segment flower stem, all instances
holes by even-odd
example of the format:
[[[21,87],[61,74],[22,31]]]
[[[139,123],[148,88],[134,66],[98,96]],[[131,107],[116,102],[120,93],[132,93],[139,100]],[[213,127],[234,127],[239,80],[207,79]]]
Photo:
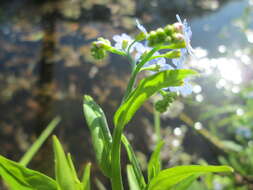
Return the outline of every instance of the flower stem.
[[[154,108],[154,124],[156,139],[156,145],[161,139],[160,124],[160,113],[155,109],[155,105],[153,106]]]
[[[121,173],[121,164],[120,160],[121,150],[121,139],[124,126],[120,123],[119,124],[119,125],[114,127],[113,135],[112,150],[111,154],[112,164],[112,174],[111,178],[112,190],[123,190],[122,176]],[[134,63],[131,75],[130,80],[127,87],[126,92],[123,98],[122,103],[127,99],[129,95],[132,91],[137,75],[141,69],[142,67],[149,59],[159,48],[157,47],[151,50],[140,62],[140,63],[136,65]]]
[[[159,50],[159,47],[156,47],[152,49],[140,62],[141,63],[139,63],[135,66],[133,68],[129,82],[127,87],[126,92],[123,98],[123,99],[122,103],[123,102],[127,99],[130,93],[131,93],[134,86],[137,75],[141,70],[141,69],[145,63],[149,60],[156,51]]]
[[[114,128],[113,136],[112,149],[111,155],[112,161],[112,174],[111,178],[112,190],[123,190],[123,186],[121,172],[120,156],[121,154],[121,141],[122,131],[122,127],[118,126]]]

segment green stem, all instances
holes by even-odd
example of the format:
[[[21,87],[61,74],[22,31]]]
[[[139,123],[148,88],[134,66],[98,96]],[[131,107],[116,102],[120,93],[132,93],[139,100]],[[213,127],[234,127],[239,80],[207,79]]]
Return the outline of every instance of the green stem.
[[[120,158],[121,152],[121,139],[124,126],[121,124],[117,125],[119,126],[115,126],[113,133],[112,152],[111,151],[112,174],[111,178],[112,190],[123,190],[123,185],[122,181],[121,168]],[[127,87],[126,92],[123,98],[122,103],[127,99],[129,95],[132,91],[137,75],[140,71],[142,67],[159,48],[160,47],[155,47],[157,48],[154,48],[143,58],[139,64],[134,64],[133,67],[131,75],[130,80]]]
[[[154,125],[156,137],[156,143],[158,143],[161,139],[160,124],[160,113],[155,109],[155,105],[154,108],[154,113],[153,111],[154,115]]]
[[[135,66],[133,68],[129,82],[127,87],[126,92],[123,98],[123,99],[122,103],[123,102],[127,99],[130,93],[131,93],[134,86],[137,75],[140,71],[144,64],[148,61],[149,61],[149,60],[156,51],[159,50],[159,47],[156,47],[154,48],[142,59],[140,63],[139,63]]]
[[[127,52],[126,53],[130,61],[131,66],[132,68],[132,72],[134,70],[136,65],[136,61],[131,57],[130,50],[132,47],[137,41],[138,40],[134,40],[129,46],[127,49]]]
[[[112,190],[123,190],[123,186],[121,172],[121,165],[120,161],[121,149],[121,141],[122,131],[122,127],[118,126],[116,126],[113,133],[112,151],[111,153],[112,163],[112,174],[111,178]]]
[[[123,102],[125,101],[131,92],[135,82],[137,74],[139,73],[137,72],[136,71],[136,67],[134,67],[132,71],[128,85],[122,101]]]

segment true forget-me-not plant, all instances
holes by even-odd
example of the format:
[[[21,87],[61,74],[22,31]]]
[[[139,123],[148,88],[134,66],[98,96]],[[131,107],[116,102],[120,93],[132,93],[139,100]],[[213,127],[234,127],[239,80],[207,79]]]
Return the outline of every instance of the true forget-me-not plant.
[[[91,52],[94,57],[100,59],[107,56],[108,52],[114,53],[125,57],[129,60],[132,70],[128,84],[120,105],[114,115],[114,126],[112,136],[110,134],[107,124],[101,125],[101,132],[105,138],[100,137],[94,133],[93,126],[90,122],[90,110],[95,110],[92,105],[95,105],[91,97],[86,95],[84,99],[84,111],[87,122],[90,123],[89,128],[94,137],[93,140],[98,162],[103,172],[111,181],[112,190],[124,190],[122,178],[121,163],[121,141],[127,151],[129,163],[126,167],[130,190],[175,190],[177,189],[184,190],[201,174],[208,172],[219,172],[232,171],[232,169],[226,166],[180,166],[173,168],[161,170],[160,152],[164,142],[161,140],[157,141],[156,147],[148,163],[147,180],[144,176],[130,144],[124,134],[124,129],[136,112],[142,105],[146,101],[153,95],[160,94],[162,98],[154,104],[156,111],[161,113],[166,111],[167,107],[172,103],[178,93],[184,96],[191,93],[191,88],[188,77],[197,73],[188,69],[184,69],[184,65],[188,54],[193,55],[193,49],[190,43],[192,32],[185,19],[183,23],[178,15],[176,15],[178,22],[149,32],[136,20],[137,27],[140,31],[136,36],[132,37],[124,33],[120,35],[112,36],[115,43],[112,47],[108,40],[100,37],[97,41],[93,42]],[[136,78],[141,71],[148,71],[148,75],[138,82]],[[101,113],[103,124],[106,120],[103,113]],[[101,144],[98,152],[98,142],[104,142],[103,147]],[[160,137],[159,131],[156,135]],[[100,155],[103,151],[103,156]],[[154,126],[158,128],[161,126]]]

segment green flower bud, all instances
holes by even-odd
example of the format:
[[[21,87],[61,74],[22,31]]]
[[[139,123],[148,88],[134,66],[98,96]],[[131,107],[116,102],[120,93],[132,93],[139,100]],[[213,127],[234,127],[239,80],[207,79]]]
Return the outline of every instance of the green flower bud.
[[[184,24],[177,22],[173,24],[174,29],[176,32],[183,33],[183,25]]]
[[[91,49],[91,53],[94,58],[97,59],[103,59],[107,54],[107,53],[104,49],[97,46],[98,45],[93,45]]]
[[[158,28],[156,31],[156,36],[158,44],[159,43],[163,43],[166,37],[166,34],[162,28]]]
[[[141,32],[135,36],[135,40],[140,41],[144,40],[148,37],[147,36],[144,32]]]
[[[173,43],[174,41],[175,43],[178,42],[184,41],[184,37],[183,34],[179,33],[174,33],[172,36]]]
[[[165,112],[172,102],[173,102],[176,97],[176,93],[172,92],[165,92],[164,90],[162,94],[163,98],[163,99],[156,102],[155,105],[155,109],[159,112],[161,113]]]
[[[169,36],[167,36],[165,40],[165,43],[171,43],[172,42],[172,38]]]
[[[103,59],[106,55],[107,57],[107,50],[111,48],[111,44],[109,40],[102,38],[98,38],[98,40],[92,43],[91,53],[94,58],[97,59]]]
[[[168,25],[164,28],[164,32],[165,32],[167,36],[173,36],[171,35],[175,32],[175,28],[171,25]]]
[[[156,41],[156,32],[155,31],[151,31],[148,36],[147,41],[148,39],[148,45],[150,46],[154,46]]]

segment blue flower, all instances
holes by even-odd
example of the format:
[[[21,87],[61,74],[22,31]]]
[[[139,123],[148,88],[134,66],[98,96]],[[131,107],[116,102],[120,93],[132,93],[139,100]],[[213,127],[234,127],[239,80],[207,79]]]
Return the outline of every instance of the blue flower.
[[[134,41],[130,36],[124,33],[120,35],[115,35],[113,36],[113,40],[116,42],[114,46],[117,49],[121,51],[126,51],[131,43]],[[133,45],[130,49],[130,53],[134,50],[134,46]]]

